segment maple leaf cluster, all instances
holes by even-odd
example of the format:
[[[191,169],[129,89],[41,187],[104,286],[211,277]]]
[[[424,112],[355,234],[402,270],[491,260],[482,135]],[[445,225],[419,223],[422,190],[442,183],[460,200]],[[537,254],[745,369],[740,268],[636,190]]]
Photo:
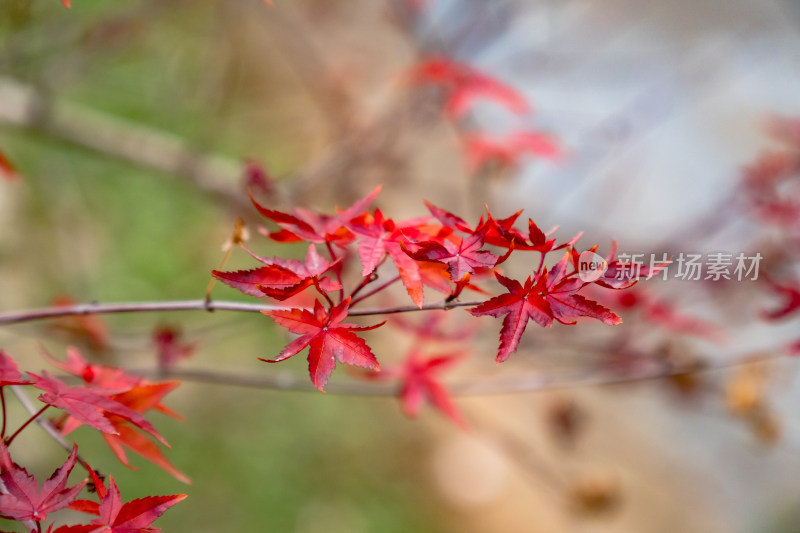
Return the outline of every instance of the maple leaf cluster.
[[[464,290],[487,296],[499,283],[500,293],[469,308],[471,315],[503,318],[496,361],[503,362],[517,349],[529,320],[548,328],[555,322],[572,325],[580,318],[593,318],[611,326],[622,322],[614,312],[580,293],[588,285],[610,289],[630,288],[639,278],[651,276],[655,270],[619,263],[612,252],[605,259],[606,270],[587,282],[579,276],[580,251],[575,246],[580,235],[561,244],[529,220],[525,231],[515,226],[521,212],[499,220],[489,212],[473,226],[455,214],[427,202],[428,216],[402,220],[391,219],[379,209],[368,209],[380,191],[380,186],[350,207],[330,215],[300,208],[285,212],[265,208],[251,195],[255,208],[278,228],[271,231],[261,227],[261,233],[275,242],[306,242],[309,246],[304,260],[259,256],[240,242],[240,246],[263,266],[248,270],[211,272],[214,278],[246,294],[280,301],[312,299],[311,306],[261,311],[296,337],[274,358],[261,359],[273,363],[285,360],[308,348],[309,371],[312,383],[322,392],[337,363],[353,365],[378,373],[381,365],[360,333],[380,327],[384,322],[366,327],[345,321],[362,301],[382,292],[394,283],[401,283],[414,306],[406,310],[453,308]],[[522,280],[513,279],[500,268],[512,253],[537,252],[540,265]],[[442,293],[444,298],[437,305],[425,304],[425,288]],[[551,268],[546,266],[546,257],[554,253],[561,257]],[[409,361],[406,376],[420,374]],[[398,310],[387,309],[368,314],[390,314]]]
[[[446,116],[458,123],[481,101],[492,102],[516,115],[529,115],[533,109],[526,97],[512,87],[467,65],[445,57],[434,56],[423,61],[413,67],[407,75],[408,83],[415,86],[434,85],[442,89],[444,97],[443,108]],[[559,159],[562,150],[551,136],[543,132],[525,128],[516,130],[502,136],[482,131],[472,126],[462,136],[467,168],[472,174],[492,163],[507,168],[515,168],[526,153],[545,159]]]
[[[84,385],[72,386],[45,371],[39,375],[28,371],[28,378],[21,375],[14,360],[0,349],[0,386],[15,385],[29,385],[42,391],[38,399],[49,407],[64,410],[63,414],[51,421],[65,436],[82,425],[87,425],[101,432],[103,438],[118,460],[127,467],[134,469],[127,459],[126,449],[140,455],[168,472],[180,480],[188,483],[189,479],[171,464],[153,440],[167,446],[167,442],[142,415],[152,409],[176,418],[181,418],[161,403],[162,399],[180,383],[176,381],[151,382],[143,378],[131,375],[118,368],[89,364],[76,348],[68,348],[66,361],[60,361],[48,356],[54,366],[82,380]]]
[[[740,199],[753,217],[768,226],[777,233],[781,251],[768,264],[768,270],[763,287],[783,301],[777,307],[763,312],[761,316],[768,321],[781,321],[795,316],[800,308],[800,286],[796,274],[796,256],[800,248],[800,118],[773,117],[768,124],[768,134],[773,141],[779,144],[779,148],[766,150],[753,162],[744,169],[740,185]],[[786,351],[793,356],[800,354],[800,338],[786,345]]]
[[[788,231],[796,238],[800,229],[800,145],[800,119],[776,118],[771,121],[769,132],[772,138],[781,144],[781,148],[764,152],[761,156],[744,170],[742,180],[742,190],[744,198],[755,217],[762,221]]]
[[[69,349],[66,362],[52,361],[62,370],[81,378],[85,386],[71,386],[46,372],[39,375],[29,372],[24,377],[13,358],[0,349],[0,398],[2,402],[3,422],[0,438],[0,517],[20,522],[30,531],[42,532],[42,523],[52,513],[67,508],[98,516],[88,524],[48,526],[47,533],[154,533],[160,531],[151,525],[163,512],[186,497],[185,495],[153,496],[122,503],[119,489],[111,477],[108,490],[100,478],[78,454],[78,447],[74,444],[67,459],[40,487],[36,479],[12,459],[9,448],[19,433],[51,407],[64,410],[64,415],[55,421],[65,435],[83,423],[100,431],[115,454],[128,467],[124,446],[142,455],[184,481],[189,481],[170,464],[153,443],[135,429],[137,429],[166,445],[165,440],[141,414],[153,408],[171,414],[160,402],[164,395],[175,387],[176,382],[150,383],[115,368],[88,364],[77,350]],[[37,398],[46,405],[10,435],[6,435],[6,410],[4,389],[9,386],[32,386],[43,393]],[[86,468],[100,502],[76,499],[90,480],[86,479],[68,487],[68,478],[77,462]]]

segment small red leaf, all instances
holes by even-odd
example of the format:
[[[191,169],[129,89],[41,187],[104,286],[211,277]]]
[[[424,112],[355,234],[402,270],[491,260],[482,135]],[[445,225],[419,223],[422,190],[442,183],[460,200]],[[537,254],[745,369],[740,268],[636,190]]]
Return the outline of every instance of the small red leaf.
[[[42,485],[40,491],[35,479],[27,473],[25,469],[13,462],[5,444],[0,441],[0,481],[2,481],[2,494],[0,494],[0,516],[21,521],[39,521],[47,519],[47,514],[67,507],[77,496],[84,486],[85,481],[70,488],[66,487],[67,480],[76,462],[78,448],[74,446],[67,460]]]
[[[278,362],[286,359],[309,347],[308,361],[311,380],[319,390],[323,391],[329,377],[336,365],[336,361],[377,371],[380,366],[366,343],[352,332],[369,330],[378,327],[383,323],[369,327],[359,327],[353,324],[342,323],[349,309],[350,297],[327,311],[317,301],[313,312],[301,309],[294,309],[287,311],[261,311],[299,337],[286,346],[274,360],[260,359],[267,362]]]
[[[439,379],[438,373],[457,361],[461,357],[451,354],[422,359],[415,348],[409,354],[401,371],[402,384],[400,392],[400,397],[405,414],[410,417],[416,417],[423,403],[429,402],[463,429],[468,428],[465,420],[453,402],[449,392]]]
[[[21,376],[16,363],[4,350],[0,349],[0,387],[8,385],[23,385],[30,384],[31,381]]]
[[[770,281],[770,287],[775,293],[783,297],[784,301],[783,305],[770,311],[764,313],[764,317],[770,320],[776,320],[793,314],[800,310],[800,285],[792,283],[779,284]]]
[[[186,498],[186,495],[182,494],[167,496],[152,496],[133,500],[123,504],[121,498],[120,491],[113,478],[109,476],[109,484],[108,491],[99,506],[99,517],[90,523],[96,527],[101,526],[100,532],[117,533],[142,533],[159,531],[155,528],[151,527],[152,523],[169,508]]]
[[[493,268],[498,261],[498,257],[486,250],[480,250],[484,242],[485,231],[480,231],[463,239],[459,239],[457,244],[445,239],[442,244],[432,241],[419,243],[420,249],[415,252],[405,250],[408,255],[419,261],[434,261],[446,264],[452,281],[457,282],[466,275],[472,273],[479,268]]]
[[[262,215],[276,223],[283,231],[267,235],[275,240],[284,241],[304,241],[312,243],[330,243],[335,242],[343,244],[352,241],[352,234],[345,226],[349,221],[362,213],[374,199],[380,191],[381,187],[377,187],[370,193],[347,209],[339,211],[336,215],[321,214],[306,209],[296,208],[293,214],[268,209],[259,204],[251,193],[250,198],[255,207]]]
[[[530,106],[526,98],[514,89],[496,79],[481,73],[468,65],[456,62],[444,57],[435,57],[427,60],[414,67],[408,77],[409,81],[414,84],[435,84],[442,85],[446,90],[445,110],[448,114],[457,119],[462,117],[471,110],[477,100],[486,100],[493,101],[503,106],[516,114],[524,114],[530,112]]]
[[[506,167],[513,168],[517,167],[522,156],[527,153],[543,159],[558,159],[561,155],[561,149],[551,136],[540,132],[532,131],[519,131],[505,137],[492,137],[481,134],[468,134],[464,139],[468,169],[473,172],[490,162],[496,162]]]
[[[166,370],[173,369],[179,360],[191,357],[195,350],[195,345],[186,343],[181,340],[182,335],[180,330],[168,325],[162,325],[157,327],[153,334],[153,343],[155,344],[159,368]]]
[[[103,433],[104,439],[120,461],[130,467],[124,452],[123,446],[148,459],[180,480],[188,483],[188,478],[176,470],[163,456],[156,445],[127,425],[132,424],[156,437],[161,442],[166,444],[160,436],[154,435],[148,428],[155,430],[148,424],[141,414],[153,409],[178,419],[182,418],[160,403],[166,395],[179,385],[178,380],[152,383],[140,377],[129,375],[117,368],[88,364],[76,349],[68,348],[66,363],[51,359],[54,365],[71,374],[81,377],[87,384],[89,388],[75,387],[71,388],[80,402],[71,404],[67,419],[60,425],[63,435],[88,422],[77,415],[89,416],[95,422],[112,430]],[[64,395],[59,400],[67,403],[71,395]],[[91,400],[98,396],[102,399],[100,405]],[[115,410],[108,410],[103,406],[110,406]],[[58,391],[59,385],[54,385]]]
[[[575,276],[576,272],[567,273],[567,268],[572,265],[572,255],[568,250],[563,257],[550,271],[544,269],[542,273],[526,280],[524,286],[515,280],[496,274],[497,279],[509,292],[497,296],[471,309],[471,313],[476,316],[490,315],[496,317],[505,316],[500,335],[500,346],[496,358],[497,362],[503,362],[516,350],[529,319],[545,327],[551,326],[554,320],[567,324],[574,324],[577,318],[584,317],[597,319],[608,325],[616,325],[622,322],[620,317],[595,301],[589,300],[576,293],[586,284]]]
[[[277,289],[286,289],[294,287],[301,283],[303,279],[293,272],[287,269],[277,265],[271,265],[249,270],[241,270],[233,272],[224,272],[213,270],[212,275],[220,281],[240,291],[245,294],[253,296],[263,296],[264,292],[258,287],[261,286]]]
[[[211,271],[214,277],[245,294],[256,296],[269,296],[279,300],[284,300],[298,293],[311,286],[315,286],[321,291],[328,292],[341,289],[340,283],[322,275],[334,266],[338,261],[330,262],[322,258],[318,253],[314,245],[310,244],[306,258],[303,262],[275,257],[269,258],[258,256],[248,249],[242,246],[251,256],[267,266],[256,269],[231,272]]]
[[[268,197],[275,193],[275,184],[273,179],[263,166],[256,161],[251,160],[246,162],[243,173],[244,189],[252,191],[257,191]]]
[[[534,285],[530,277],[526,282],[525,287],[516,281],[496,274],[497,278],[510,292],[493,298],[469,310],[472,315],[477,316],[489,315],[495,317],[505,316],[500,335],[500,346],[496,358],[497,363],[504,361],[516,350],[530,318],[542,326],[551,326],[553,321],[546,302],[534,289]]]
[[[143,457],[179,480],[190,485],[191,480],[184,474],[174,467],[155,443],[142,434],[133,430],[132,428],[126,425],[117,426],[118,435],[103,434],[103,437],[109,447],[120,462],[128,468],[135,469],[129,462],[125,453],[124,448],[128,448],[135,453]]]
[[[43,376],[30,373],[35,381],[34,386],[45,392],[38,398],[43,402],[66,411],[72,417],[105,433],[118,434],[117,430],[108,418],[113,415],[128,421],[151,435],[166,445],[166,441],[158,433],[152,425],[140,414],[123,404],[105,395],[85,387],[70,387],[57,378],[50,376],[44,371]]]
[[[380,210],[376,210],[374,215],[366,214],[352,220],[349,226],[354,233],[358,235],[358,249],[362,264],[362,275],[366,276],[371,274],[384,259],[388,256],[396,266],[402,282],[415,305],[422,307],[424,300],[422,280],[419,265],[403,251],[402,246],[406,244],[408,240],[407,233],[413,232],[418,222],[414,220],[406,221],[401,225],[397,225],[390,219],[386,219]]]
[[[1,150],[0,153],[0,177],[10,181],[18,181],[20,178],[14,166],[11,162],[5,155]]]

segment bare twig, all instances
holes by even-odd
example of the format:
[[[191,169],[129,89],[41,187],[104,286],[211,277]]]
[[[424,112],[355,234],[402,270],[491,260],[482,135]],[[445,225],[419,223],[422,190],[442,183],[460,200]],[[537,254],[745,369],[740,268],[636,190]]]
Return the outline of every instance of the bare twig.
[[[171,176],[179,176],[193,183],[202,191],[237,207],[250,209],[249,203],[238,191],[237,184],[243,168],[241,161],[215,154],[204,154],[195,150],[183,139],[174,135],[132,122],[76,104],[50,98],[38,88],[7,77],[0,77],[0,122],[37,130],[80,146],[142,166],[152,168]]]
[[[687,373],[686,368],[664,364],[622,374],[607,373],[597,368],[590,368],[558,376],[551,374],[530,374],[514,377],[465,379],[448,384],[448,388],[454,396],[471,397],[540,392],[571,388],[622,385],[651,380],[664,379]],[[215,370],[172,370],[165,372],[149,370],[130,370],[145,377],[170,378],[193,382],[272,390],[288,390],[312,392],[317,390],[305,376],[288,372],[274,373],[255,376],[250,372],[227,372]],[[400,387],[392,383],[380,383],[365,381],[329,382],[325,392],[336,394],[359,396],[397,396]],[[735,359],[710,362],[692,371],[700,373],[720,371],[732,368],[782,358],[777,352],[756,356],[750,355]]]
[[[71,305],[46,307],[19,311],[0,313],[0,325],[28,322],[67,316],[83,315],[178,311],[226,311],[253,312],[290,310],[291,307],[228,301],[208,301],[204,299],[181,300],[154,302],[130,302],[102,304],[96,302]],[[444,310],[459,307],[468,307],[477,305],[482,302],[453,302],[442,301],[418,307],[414,305],[380,308],[358,309],[349,312],[349,316],[367,316],[419,311]]]

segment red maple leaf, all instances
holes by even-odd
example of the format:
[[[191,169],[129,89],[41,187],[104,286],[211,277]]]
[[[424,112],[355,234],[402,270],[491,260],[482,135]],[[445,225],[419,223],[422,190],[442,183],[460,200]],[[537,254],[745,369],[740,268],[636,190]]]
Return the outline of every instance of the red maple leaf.
[[[523,286],[518,281],[496,274],[497,280],[510,292],[492,298],[469,310],[475,316],[483,316],[488,315],[496,317],[505,316],[500,335],[500,345],[496,358],[497,362],[503,362],[516,350],[530,318],[542,326],[550,326],[553,319],[547,308],[547,304],[539,294],[539,284],[535,284],[532,278],[528,278]]]
[[[109,485],[107,489],[101,479],[91,471],[93,481],[100,499],[99,504],[93,501],[81,500],[80,505],[72,507],[79,511],[99,516],[88,525],[76,526],[76,530],[65,530],[64,533],[158,533],[160,529],[152,527],[152,523],[168,509],[186,498],[186,494],[181,494],[166,496],[151,496],[122,503],[121,494],[113,476],[109,476]],[[60,529],[53,533],[60,533]]]
[[[119,434],[113,435],[104,433],[103,438],[115,456],[123,465],[132,470],[138,469],[129,463],[125,449],[128,449],[151,462],[177,479],[187,484],[191,483],[191,479],[177,469],[166,457],[160,448],[151,440],[127,425],[114,425]]]
[[[89,364],[76,348],[67,348],[67,361],[61,362],[49,356],[52,364],[65,371],[82,379],[88,385],[88,389],[106,397],[111,401],[139,416],[153,408],[176,419],[182,418],[162,404],[162,399],[179,385],[178,381],[170,381],[153,383],[143,378],[130,375],[118,368]],[[121,463],[127,467],[136,470],[129,462],[125,453],[125,448],[129,449],[155,464],[183,482],[190,483],[189,479],[171,464],[156,445],[144,435],[136,431],[127,424],[134,423],[123,416],[108,412],[102,414],[116,433],[103,433],[103,438]],[[67,415],[58,421],[62,434],[66,435],[84,423],[77,417]]]
[[[151,382],[144,378],[129,374],[120,368],[89,364],[83,357],[78,350],[73,347],[67,347],[67,360],[63,363],[49,356],[51,363],[65,371],[82,379],[92,390],[99,389],[100,392],[140,413],[152,408],[177,419],[182,418],[160,403],[165,394],[175,388],[180,383],[176,381]]]
[[[61,317],[52,324],[53,328],[66,333],[69,337],[71,342],[85,342],[93,350],[97,352],[103,352],[107,350],[109,345],[109,336],[107,327],[105,322],[99,315],[75,315]],[[76,305],[78,302],[67,294],[53,298],[52,305],[62,307],[68,307]]]
[[[153,334],[153,339],[156,349],[158,363],[160,369],[169,370],[175,367],[179,360],[190,357],[195,352],[195,345],[182,341],[182,332],[173,326],[165,325],[158,326]]]
[[[468,65],[456,62],[444,57],[435,57],[427,60],[414,67],[409,75],[409,82],[416,84],[428,84],[432,83],[442,85],[446,92],[445,111],[454,118],[460,118],[470,111],[477,100],[491,100],[517,114],[524,114],[530,112],[530,106],[528,100],[514,89],[496,79],[481,73]]]
[[[0,387],[8,385],[22,385],[31,384],[30,380],[22,377],[19,371],[16,363],[4,350],[0,349]]]
[[[370,330],[381,326],[384,322],[368,327],[362,327],[342,322],[348,314],[350,298],[346,298],[341,304],[332,307],[328,311],[316,300],[313,313],[303,309],[293,309],[286,311],[261,311],[299,337],[288,344],[274,360],[260,359],[272,363],[283,361],[309,347],[308,361],[311,380],[318,389],[323,392],[329,377],[336,365],[336,361],[346,364],[358,366],[378,371],[380,366],[366,343],[352,332]]]
[[[441,243],[430,241],[415,243],[417,248],[414,252],[404,248],[407,254],[417,261],[434,261],[446,264],[452,281],[458,282],[466,275],[472,273],[478,268],[493,268],[498,261],[498,257],[487,250],[480,250],[484,243],[485,229],[463,238],[455,237],[456,243],[444,239]]]
[[[742,181],[746,200],[752,208],[756,216],[766,222],[776,225],[796,229],[800,223],[800,199],[798,195],[798,176],[800,172],[800,153],[797,146],[792,150],[785,150],[765,152],[753,163],[744,169]]]
[[[468,170],[473,172],[490,162],[496,162],[505,167],[515,168],[524,154],[529,153],[540,158],[557,159],[561,156],[561,150],[556,142],[548,134],[532,131],[519,131],[504,137],[494,137],[483,134],[469,134],[465,136],[464,141]]]
[[[119,434],[108,417],[116,416],[129,422],[143,430],[167,446],[167,443],[147,420],[133,409],[94,389],[79,386],[70,387],[57,378],[50,376],[47,372],[43,372],[43,376],[28,373],[35,381],[34,386],[45,392],[39,396],[40,401],[58,408],[63,409],[70,415],[80,422],[91,426],[104,433]]]
[[[276,192],[275,181],[268,171],[258,162],[253,160],[249,160],[245,162],[243,173],[244,190],[257,191],[266,197],[272,197]]]
[[[281,242],[297,242],[304,241],[312,243],[332,243],[345,244],[352,241],[353,235],[345,225],[352,219],[364,212],[381,190],[380,186],[347,209],[340,211],[335,215],[321,214],[307,209],[295,208],[291,214],[265,208],[256,201],[251,193],[250,198],[256,208],[262,215],[276,223],[282,230],[277,232],[266,234],[269,238]]]
[[[447,295],[447,301],[452,301],[458,297],[465,288],[487,296],[491,294],[470,282],[471,276],[467,275],[454,284],[452,281],[447,265],[436,262],[424,261],[422,262],[417,262],[421,279],[423,285]],[[483,275],[482,271],[478,273]]]
[[[619,316],[603,306],[576,293],[586,284],[580,278],[572,277],[575,273],[567,275],[567,267],[572,264],[570,252],[566,252],[561,260],[551,270],[545,271],[544,276],[546,280],[544,289],[542,293],[549,306],[551,314],[556,320],[564,324],[575,324],[577,318],[584,317],[597,319],[608,325],[617,325],[622,322]]]
[[[424,403],[428,402],[439,410],[463,429],[467,429],[467,423],[453,402],[449,392],[439,379],[439,373],[460,359],[460,356],[449,354],[426,358],[422,358],[418,350],[412,349],[408,355],[404,364],[400,370],[400,376],[402,383],[399,394],[405,414],[410,417],[416,417]]]
[[[764,317],[770,320],[776,320],[792,314],[796,312],[800,309],[800,285],[793,283],[780,284],[770,281],[769,282],[772,291],[784,298],[784,302],[782,306],[764,313]]]
[[[80,378],[88,385],[94,388],[102,389],[109,394],[128,390],[139,384],[143,378],[128,374],[120,368],[89,364],[76,347],[67,347],[66,352],[66,360],[62,362],[45,351],[45,356],[52,365],[72,375]]]
[[[453,286],[447,266],[442,263],[430,262],[426,261],[418,263],[421,280],[424,286],[430,287],[446,295],[450,295],[453,291]]]
[[[498,363],[504,361],[516,350],[530,318],[543,327],[551,327],[554,320],[567,324],[574,324],[579,317],[595,318],[609,325],[616,325],[622,322],[619,316],[599,304],[576,293],[586,284],[579,279],[566,274],[567,265],[570,264],[570,254],[566,252],[561,261],[550,270],[543,269],[542,273],[528,278],[523,284],[495,273],[498,280],[509,292],[497,296],[471,309],[471,313],[476,316],[490,315],[496,317],[505,316],[500,335],[500,345],[496,359]]]
[[[19,180],[19,175],[17,172],[15,167],[2,151],[0,151],[0,178],[6,179],[10,181],[15,181]]]
[[[436,206],[426,200],[424,203],[434,217],[445,227],[471,234],[473,231],[469,225],[460,217],[446,210]]]
[[[67,507],[77,496],[84,486],[85,481],[69,488],[66,487],[68,477],[76,462],[78,447],[74,446],[67,460],[43,484],[40,491],[36,481],[26,470],[13,462],[5,444],[0,441],[0,479],[2,483],[0,490],[0,516],[19,521],[40,521],[46,519],[47,514]]]
[[[401,224],[396,224],[393,220],[386,218],[380,210],[376,210],[374,214],[366,213],[357,218],[352,220],[349,226],[354,233],[358,234],[358,250],[362,265],[362,276],[368,276],[381,264],[387,255],[396,266],[402,282],[415,305],[420,307],[424,304],[423,285],[419,265],[403,251],[403,246],[410,242],[410,238],[421,237],[422,233],[416,229],[422,220],[411,220],[405,221]]]
[[[215,278],[247,295],[262,297],[268,295],[280,300],[291,296],[313,284],[311,278],[303,278],[283,267],[276,265],[271,265],[254,269],[229,272],[213,270],[212,274]]]
[[[131,470],[137,470],[130,463],[125,452],[126,448],[143,457],[172,475],[177,479],[187,484],[191,483],[190,479],[171,464],[157,445],[143,434],[137,431],[127,423],[125,419],[117,416],[108,416],[109,420],[118,434],[103,433],[103,437],[109,447],[120,462]],[[112,396],[114,400],[128,407],[138,413],[144,413],[152,409],[156,409],[176,418],[180,418],[160,404],[164,396],[173,390],[180,384],[177,380],[157,383],[144,383],[126,392]]]
[[[305,261],[276,258],[267,258],[256,255],[243,246],[249,254],[267,266],[249,270],[242,270],[233,272],[211,271],[214,277],[232,287],[246,294],[261,297],[266,295],[279,300],[285,300],[312,285],[318,287],[321,292],[329,292],[341,289],[340,283],[322,275],[338,262],[328,262],[319,255],[314,245],[310,244]]]
[[[485,239],[488,244],[516,250],[537,251],[544,254],[574,245],[582,235],[581,232],[568,241],[557,245],[555,238],[547,238],[558,228],[554,228],[546,234],[539,228],[533,220],[529,218],[527,236],[513,226],[523,210],[518,211],[505,219],[495,219],[487,209],[488,227]]]

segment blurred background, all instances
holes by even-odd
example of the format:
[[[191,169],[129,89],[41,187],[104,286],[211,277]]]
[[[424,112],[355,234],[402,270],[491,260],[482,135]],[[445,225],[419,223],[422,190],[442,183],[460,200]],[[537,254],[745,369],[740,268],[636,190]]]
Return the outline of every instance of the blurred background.
[[[0,312],[44,306],[60,300],[111,302],[202,298],[238,216],[253,228],[258,221],[244,191],[249,169],[262,168],[270,181],[263,202],[282,210],[298,204],[330,212],[384,185],[376,204],[392,217],[423,216],[425,199],[475,221],[487,205],[500,217],[523,208],[545,231],[557,225],[562,241],[583,230],[582,248],[597,243],[606,254],[615,238],[627,253],[763,253],[769,273],[796,276],[797,229],[771,226],[755,215],[742,188],[743,172],[766,151],[780,148],[766,126],[772,117],[800,117],[800,5],[791,0],[753,2],[617,0],[508,1],[456,0],[275,0],[272,8],[260,0],[74,0],[69,11],[56,0],[4,0],[0,5],[0,148],[19,176],[0,180]],[[615,329],[598,324],[528,330],[521,350],[499,368],[494,365],[498,324],[488,319],[474,322],[482,331],[466,345],[471,359],[448,378],[471,429],[467,433],[428,407],[416,421],[404,418],[396,398],[336,394],[336,383],[355,379],[342,367],[332,377],[330,394],[279,389],[307,379],[302,357],[272,367],[256,360],[276,354],[287,341],[264,317],[217,312],[116,315],[89,324],[66,320],[0,328],[0,346],[32,372],[46,366],[39,345],[61,358],[67,345],[78,345],[92,361],[138,369],[157,367],[153,329],[169,324],[195,349],[183,366],[273,377],[270,388],[185,382],[165,402],[187,419],[185,423],[155,414],[152,422],[174,447],[166,455],[193,482],[189,487],[136,456],[137,473],[120,466],[96,434],[76,431],[83,455],[116,477],[125,498],[184,492],[190,496],[156,523],[165,531],[386,532],[599,531],[800,532],[800,433],[797,364],[781,351],[797,334],[797,318],[765,323],[760,315],[782,303],[761,283],[705,283],[655,279],[635,295],[639,302],[661,302],[661,315],[635,301],[607,300],[626,322]],[[443,114],[440,88],[408,84],[408,69],[429,56],[449,56],[515,88],[529,100],[533,111],[519,116],[491,102],[479,102],[467,118],[456,122]],[[540,131],[557,141],[564,155],[556,160],[523,154],[512,163],[471,168],[465,160],[465,132],[499,135],[521,130]],[[63,451],[32,428],[16,458],[35,472],[50,473]],[[403,333],[370,338],[380,362],[400,362]],[[303,255],[303,248],[275,244],[255,235],[251,247],[262,255]],[[483,377],[529,391],[466,386]],[[235,249],[227,268],[251,268],[253,260]],[[218,284],[214,298],[254,301]],[[461,311],[447,327],[457,329],[467,319]],[[790,182],[782,191],[797,198]]]

